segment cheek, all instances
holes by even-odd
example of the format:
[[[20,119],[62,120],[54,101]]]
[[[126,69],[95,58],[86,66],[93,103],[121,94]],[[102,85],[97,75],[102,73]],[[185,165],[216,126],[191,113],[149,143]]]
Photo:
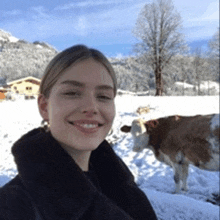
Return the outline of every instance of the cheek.
[[[105,112],[106,117],[108,120],[108,121],[112,123],[115,117],[116,112],[115,107],[115,106],[113,103],[112,105],[107,107],[105,111],[106,113]]]
[[[65,115],[65,111],[68,109],[67,106],[62,103],[57,102],[53,100],[53,101],[50,102],[49,109],[48,108],[49,116],[49,120],[50,118],[51,122],[55,123],[53,122],[57,121]],[[63,106],[66,106],[64,109]]]

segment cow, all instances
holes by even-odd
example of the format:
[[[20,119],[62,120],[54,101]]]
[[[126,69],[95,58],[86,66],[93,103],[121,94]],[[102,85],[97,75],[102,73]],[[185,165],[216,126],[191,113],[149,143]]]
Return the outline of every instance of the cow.
[[[175,193],[179,193],[182,187],[182,191],[187,191],[187,180],[189,163],[201,169],[212,171],[220,171],[219,156],[220,151],[219,146],[219,114],[213,114],[211,115],[184,116],[174,115],[154,120],[147,121],[140,118],[133,120],[131,127],[126,125],[120,128],[122,132],[131,132],[134,142],[133,151],[138,152],[142,151],[144,148],[151,149],[155,155],[156,159],[172,167],[174,171]]]

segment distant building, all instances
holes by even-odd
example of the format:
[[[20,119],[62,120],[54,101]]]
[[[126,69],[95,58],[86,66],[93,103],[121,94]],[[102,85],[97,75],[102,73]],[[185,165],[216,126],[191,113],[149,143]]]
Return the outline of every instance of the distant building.
[[[4,100],[6,97],[7,92],[11,91],[10,90],[10,89],[7,88],[6,83],[6,79],[2,77],[0,77],[0,101]]]
[[[37,78],[31,76],[23,78],[13,81],[10,82],[6,85],[2,87],[2,90],[5,90],[3,91],[2,92],[5,93],[7,90],[7,93],[20,95],[24,95],[26,99],[33,98],[37,95],[38,95],[40,83],[41,80]],[[0,87],[0,91],[1,91],[1,88]]]
[[[4,100],[6,97],[6,95],[9,90],[6,88],[0,87],[0,101]]]
[[[5,99],[6,97],[4,92],[1,92],[1,88],[0,91],[0,101]]]

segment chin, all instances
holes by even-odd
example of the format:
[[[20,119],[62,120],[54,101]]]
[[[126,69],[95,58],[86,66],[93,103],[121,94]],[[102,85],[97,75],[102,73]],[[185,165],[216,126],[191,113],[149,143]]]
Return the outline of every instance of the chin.
[[[78,143],[74,146],[71,147],[73,148],[80,151],[80,150],[85,151],[92,151],[98,148],[98,146],[104,141],[93,141],[95,142],[89,141],[91,142],[83,143]]]
[[[62,141],[60,142],[62,147],[67,148],[65,149],[70,149],[78,151],[92,151],[98,148],[98,146],[102,143],[104,139],[102,140],[92,140],[90,139],[85,141],[81,140],[76,141],[76,140],[70,142]]]
[[[81,135],[76,134],[74,135],[70,133],[66,135],[59,133],[52,132],[53,137],[60,143],[62,147],[70,150],[70,149],[78,151],[92,151],[98,148],[98,147],[104,140],[106,136],[105,134],[99,135],[89,136],[88,134],[86,137]]]

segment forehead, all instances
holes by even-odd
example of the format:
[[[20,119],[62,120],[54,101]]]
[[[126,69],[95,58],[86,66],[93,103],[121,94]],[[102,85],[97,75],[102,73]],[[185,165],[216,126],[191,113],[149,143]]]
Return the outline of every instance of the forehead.
[[[68,80],[72,80],[84,83],[85,84],[91,84],[89,85],[95,84],[95,85],[99,84],[103,84],[108,85],[113,87],[113,81],[110,75],[110,74],[103,64],[91,58],[84,60],[71,66],[66,70],[64,72],[60,77],[57,82],[58,84],[62,84],[62,82]]]

